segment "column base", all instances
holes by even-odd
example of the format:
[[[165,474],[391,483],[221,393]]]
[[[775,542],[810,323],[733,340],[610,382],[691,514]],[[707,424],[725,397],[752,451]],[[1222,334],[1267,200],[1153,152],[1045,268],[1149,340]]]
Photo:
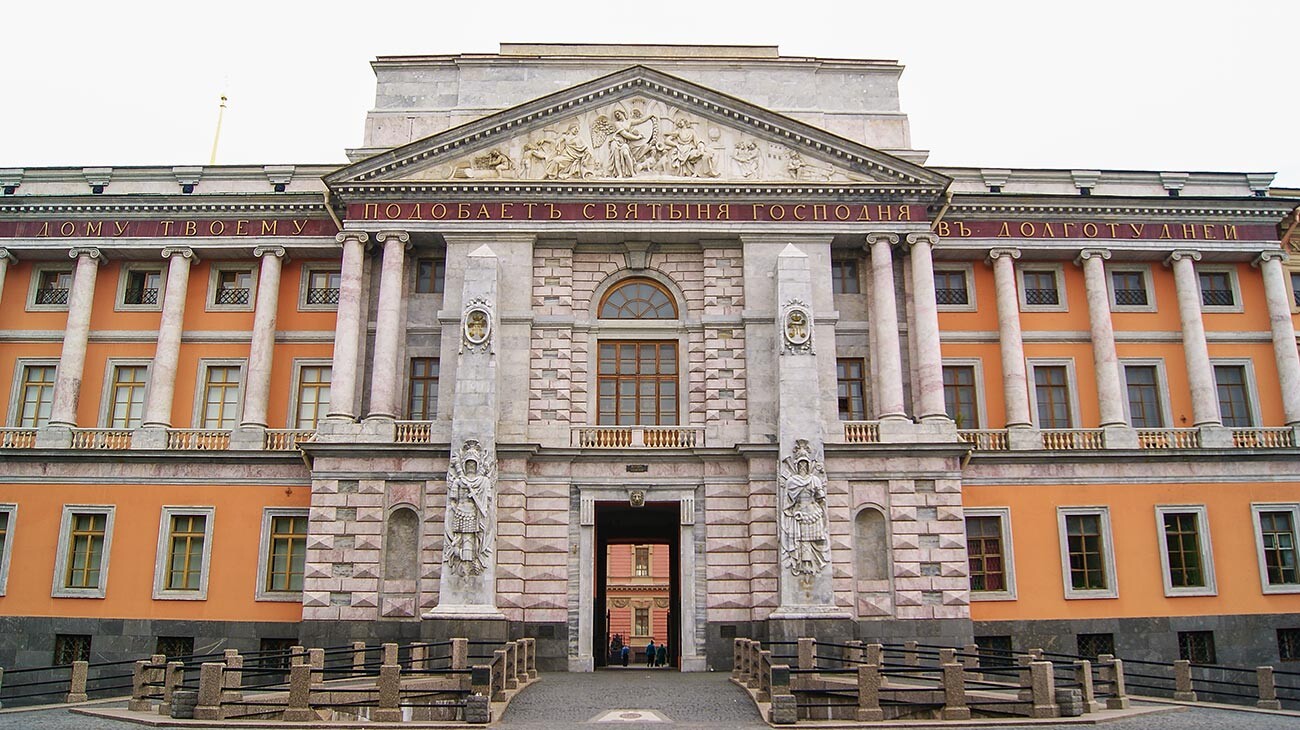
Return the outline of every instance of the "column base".
[[[366,417],[361,423],[360,435],[367,441],[384,442],[396,442],[396,422],[391,416],[383,415],[372,415]]]
[[[1103,446],[1107,449],[1136,449],[1140,447],[1136,430],[1126,425],[1110,425],[1102,427],[1103,433]]]
[[[1233,448],[1234,444],[1232,430],[1219,424],[1207,424],[1199,427],[1199,436],[1201,448]]]
[[[132,434],[131,445],[131,450],[163,450],[167,449],[168,435],[167,427],[162,425],[146,425],[134,430]]]
[[[567,671],[572,672],[594,672],[594,658],[589,656],[568,657],[568,667]]]
[[[230,450],[261,450],[265,449],[266,427],[262,425],[253,425],[241,425],[232,431],[230,441]]]
[[[683,656],[680,660],[680,671],[685,672],[703,672],[708,670],[706,657],[695,656]]]
[[[482,604],[480,605],[440,605],[422,614],[421,618],[427,620],[481,620],[506,621],[506,616],[493,605]]]
[[[353,443],[357,441],[361,431],[361,424],[351,420],[340,419],[328,419],[318,423],[316,441],[324,443]]]
[[[1041,432],[1037,429],[1029,426],[1008,428],[1008,445],[1010,450],[1017,451],[1039,450],[1043,448]]]
[[[37,431],[35,448],[70,448],[72,444],[73,432],[71,428],[63,425],[48,424]]]

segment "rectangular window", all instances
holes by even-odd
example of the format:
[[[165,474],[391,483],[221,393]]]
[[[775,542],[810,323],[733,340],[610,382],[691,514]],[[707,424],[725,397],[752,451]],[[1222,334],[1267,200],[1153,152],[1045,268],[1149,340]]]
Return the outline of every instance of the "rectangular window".
[[[837,294],[860,294],[860,289],[857,260],[853,259],[832,260],[832,278],[833,292]]]
[[[1061,304],[1057,281],[1057,272],[1050,269],[1046,270],[1026,269],[1022,273],[1025,304],[1029,306],[1057,306]]]
[[[1077,655],[1093,660],[1103,654],[1114,656],[1115,652],[1114,636],[1110,633],[1097,633],[1095,634],[1078,634],[1076,638],[1076,645]]]
[[[81,635],[56,634],[53,651],[53,665],[58,666],[65,666],[77,661],[89,661],[91,650],[91,635]]]
[[[19,400],[21,405],[18,420],[18,427],[33,428],[43,427],[50,418],[56,370],[56,365],[52,364],[23,365],[20,385]]]
[[[156,647],[155,654],[163,654],[169,662],[194,656],[194,637],[159,636],[156,640]]]
[[[647,607],[634,607],[634,618],[633,635],[640,637],[648,636],[650,633],[650,609]]]
[[[1005,591],[1007,586],[1002,538],[1001,518],[996,516],[967,516],[965,520],[970,577],[970,588],[971,592]]]
[[[48,307],[67,306],[74,273],[70,270],[40,270],[38,273],[37,286],[32,303],[37,306]]]
[[[1144,307],[1149,305],[1149,301],[1144,271],[1118,270],[1111,272],[1113,297],[1113,306],[1118,307]]]
[[[440,364],[437,358],[425,357],[411,358],[410,367],[408,409],[408,418],[412,420],[435,420],[437,416],[437,406]]]
[[[1233,428],[1247,428],[1255,425],[1251,411],[1248,394],[1246,369],[1244,365],[1215,365],[1214,370],[1221,417],[1223,426]]]
[[[199,427],[206,429],[232,429],[238,425],[238,416],[239,394],[241,379],[241,367],[237,365],[211,365],[206,368],[203,395],[202,409]]]
[[[121,429],[131,429],[139,427],[141,423],[147,377],[147,365],[123,365],[114,367],[111,388],[112,399],[107,427]]]
[[[1012,637],[1008,635],[1001,635],[997,636],[974,636],[979,658],[979,666],[989,668],[1014,666],[1013,646]]]
[[[126,286],[123,292],[123,304],[130,305],[157,305],[160,299],[162,280],[162,270],[132,270],[126,274]]]
[[[1202,305],[1208,307],[1230,307],[1236,305],[1231,273],[1227,271],[1199,271],[1198,275],[1201,293]]]
[[[341,281],[341,273],[337,270],[309,270],[305,304],[310,305],[337,305],[339,300],[339,292]]]
[[[598,422],[602,425],[676,425],[678,421],[678,388],[677,343],[672,341],[632,341],[628,342],[600,342],[599,347],[598,378]]]
[[[1156,508],[1158,534],[1162,536],[1164,547],[1161,557],[1166,595],[1215,595],[1216,589],[1208,528],[1208,517],[1205,506],[1160,507]]]
[[[0,596],[5,595],[7,586],[7,578],[12,548],[12,533],[17,507],[13,504],[0,505]]]
[[[415,289],[416,293],[442,293],[444,289],[446,269],[445,260],[440,258],[425,258],[416,260],[416,276]]]
[[[1260,552],[1261,574],[1264,592],[1300,592],[1300,575],[1297,571],[1296,540],[1296,518],[1300,506],[1292,504],[1275,505],[1253,505],[1257,535],[1257,546]]]
[[[230,270],[221,270],[216,273],[216,283],[214,291],[212,304],[222,306],[248,306],[251,301],[253,275],[251,270],[232,269]]]
[[[1213,631],[1187,631],[1178,633],[1179,657],[1194,664],[1215,664],[1217,660]]]
[[[1293,303],[1296,308],[1300,308],[1300,272],[1290,272],[1290,279],[1293,295]]]
[[[1163,428],[1165,424],[1161,402],[1157,367],[1153,365],[1123,365],[1124,369],[1129,407],[1130,424],[1135,428]]]
[[[1118,594],[1115,579],[1115,566],[1108,511],[1106,507],[1060,507],[1057,512],[1059,526],[1066,599],[1093,598],[1115,598]]]
[[[864,362],[859,358],[838,358],[837,363],[837,391],[840,420],[866,420]]]
[[[634,577],[649,577],[650,573],[650,548],[647,546],[637,546],[634,550]]]
[[[942,366],[945,406],[948,416],[953,419],[958,429],[980,429],[978,413],[976,378],[975,366],[967,365]]]
[[[1300,628],[1279,628],[1277,631],[1277,638],[1279,658],[1283,661],[1300,661]]]
[[[305,550],[308,519],[306,514],[271,514],[270,519],[270,530],[267,540],[267,557],[264,584],[264,591],[268,593],[301,593],[305,562]]]
[[[153,597],[157,599],[180,600],[204,600],[207,596],[207,580],[211,549],[211,535],[215,509],[211,507],[163,507],[160,521]]]
[[[332,372],[332,365],[302,365],[299,370],[297,401],[295,412],[295,429],[315,429],[322,418],[328,410],[330,398],[330,383]]]
[[[61,519],[58,549],[55,557],[54,596],[100,598],[105,596],[114,512],[114,507],[91,505],[65,505]]]
[[[290,666],[292,649],[298,645],[298,638],[260,638],[259,643],[259,656],[256,660],[256,668],[267,672],[263,681],[267,683],[283,683],[287,678],[287,673]]]
[[[1045,429],[1067,429],[1073,427],[1069,395],[1069,386],[1066,367],[1062,365],[1035,365],[1033,368],[1038,419],[1038,427]]]
[[[963,270],[954,270],[936,269],[934,273],[936,301],[937,305],[962,306],[969,306],[970,300],[967,278],[967,272]]]

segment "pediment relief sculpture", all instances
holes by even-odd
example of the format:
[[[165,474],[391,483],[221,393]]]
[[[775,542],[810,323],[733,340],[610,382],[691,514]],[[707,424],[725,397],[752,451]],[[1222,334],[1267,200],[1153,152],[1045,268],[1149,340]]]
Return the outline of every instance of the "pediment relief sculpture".
[[[402,179],[426,181],[461,180],[611,181],[618,180],[691,180],[735,182],[871,182],[872,177],[812,157],[791,146],[752,135],[658,100],[635,96],[596,107],[458,157],[428,166]]]

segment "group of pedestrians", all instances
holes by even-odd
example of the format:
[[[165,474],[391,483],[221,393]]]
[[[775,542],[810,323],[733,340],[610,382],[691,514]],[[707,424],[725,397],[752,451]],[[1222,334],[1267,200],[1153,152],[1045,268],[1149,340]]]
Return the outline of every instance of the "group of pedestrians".
[[[668,661],[667,648],[666,642],[656,645],[653,636],[646,648],[647,666],[652,667],[656,667],[667,666]]]

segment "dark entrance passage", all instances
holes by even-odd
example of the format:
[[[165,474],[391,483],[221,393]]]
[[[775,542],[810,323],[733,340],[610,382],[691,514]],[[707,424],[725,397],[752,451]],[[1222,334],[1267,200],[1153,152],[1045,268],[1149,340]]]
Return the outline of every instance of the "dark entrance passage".
[[[667,641],[669,667],[679,667],[680,645],[680,504],[674,502],[647,502],[641,507],[633,507],[625,502],[597,502],[595,506],[595,589],[592,656],[596,667],[609,666],[611,642],[617,629],[622,639],[631,645],[631,666],[645,666],[644,652],[648,638],[644,635],[636,635],[635,630],[648,629],[656,644]],[[636,617],[635,606],[654,600],[649,594],[662,595],[662,587],[657,592],[651,589],[656,585],[662,586],[662,577],[653,575],[664,564],[662,552],[666,552],[667,606],[656,610],[652,602],[648,617]],[[611,584],[610,553],[616,556],[618,582]],[[611,599],[626,606],[616,610],[631,612],[617,617],[612,614]],[[637,577],[637,560],[646,558],[645,575]],[[637,626],[637,620],[649,620],[648,624]],[[624,580],[623,574],[633,575],[633,581]]]

